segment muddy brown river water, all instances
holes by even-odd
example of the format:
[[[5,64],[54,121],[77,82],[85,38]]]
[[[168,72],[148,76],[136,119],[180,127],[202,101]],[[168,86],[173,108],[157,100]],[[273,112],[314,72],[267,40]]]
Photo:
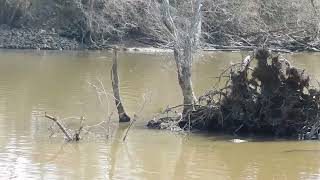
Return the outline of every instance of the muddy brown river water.
[[[96,84],[101,80],[105,86],[106,92],[111,92],[110,80],[111,54],[107,52],[92,52],[26,51],[0,50],[0,179],[86,179],[171,180],[189,179],[214,180],[311,180],[320,179],[320,142],[314,141],[301,142],[297,141],[277,140],[272,141],[259,139],[245,138],[248,142],[236,143],[230,141],[235,137],[202,133],[187,135],[146,129],[144,125],[148,119],[168,105],[177,105],[181,100],[180,92],[176,78],[174,62],[168,54],[154,53],[121,53],[119,61],[119,72],[123,102],[127,111],[131,116],[139,111],[144,96],[146,100],[146,105],[138,119],[130,131],[126,141],[122,142],[125,125],[118,126],[114,117],[111,128],[112,136],[108,139],[100,134],[87,133],[82,141],[78,143],[65,143],[60,134],[55,134],[49,138],[52,122],[43,118],[44,111],[62,118],[85,116],[87,125],[93,125],[106,118],[107,114],[113,110],[113,102],[109,103],[106,99],[100,103],[95,90],[89,83]],[[213,52],[199,56],[194,64],[193,77],[195,92],[199,95],[215,84],[217,74],[230,63],[239,61],[246,53],[229,53]],[[305,69],[320,80],[320,54],[295,54],[286,56],[297,65]],[[70,127],[78,127],[79,121],[66,118],[65,123]],[[91,131],[101,132],[98,128]]]

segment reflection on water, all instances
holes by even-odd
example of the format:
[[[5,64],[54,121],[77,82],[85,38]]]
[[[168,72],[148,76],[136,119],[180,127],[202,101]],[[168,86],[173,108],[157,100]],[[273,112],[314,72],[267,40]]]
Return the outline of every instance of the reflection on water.
[[[142,100],[142,96],[146,93],[150,94],[152,101],[145,107],[143,116],[133,127],[126,142],[121,142],[126,127],[117,128],[112,139],[94,138],[77,143],[66,144],[60,137],[49,138],[48,128],[52,124],[42,117],[44,111],[62,117],[86,115],[88,124],[93,124],[105,118],[108,103],[101,106],[94,90],[88,83],[101,79],[107,90],[111,92],[109,71],[111,66],[111,54],[104,52],[7,51],[1,50],[0,56],[0,179],[82,179],[205,179],[277,179],[281,180],[310,179],[320,179],[320,173],[320,142],[292,142],[288,141],[266,142],[257,142],[249,139],[248,143],[235,144],[229,141],[233,137],[202,134],[188,135],[182,135],[145,129],[143,125],[147,119],[164,107],[181,102],[181,97],[176,78],[174,63],[169,55],[121,54],[119,64],[119,72],[124,104],[129,114],[139,111],[139,104]],[[202,93],[213,85],[221,69],[233,62],[240,60],[245,53],[207,53],[196,61],[193,74],[195,90],[198,95]],[[319,54],[296,54],[288,57],[292,61],[311,72],[314,76],[320,78],[320,68]],[[66,121],[69,126],[78,126],[78,122]]]

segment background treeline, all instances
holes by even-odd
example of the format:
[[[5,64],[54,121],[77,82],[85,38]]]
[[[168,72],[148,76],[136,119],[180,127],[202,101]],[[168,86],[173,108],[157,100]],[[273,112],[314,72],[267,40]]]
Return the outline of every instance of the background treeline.
[[[0,0],[0,24],[5,24],[13,28],[27,28],[48,30],[57,32],[61,36],[68,37],[87,44],[105,44],[109,42],[123,40],[121,41],[134,40],[154,45],[160,44],[170,46],[169,36],[161,21],[160,0]],[[318,40],[319,36],[320,22],[320,1],[306,0],[204,0],[203,7],[203,22],[202,26],[204,43],[208,45],[241,46],[267,45],[284,47],[289,49],[296,48],[318,48],[319,44]],[[189,11],[191,5],[190,1],[182,0],[171,0],[172,12],[175,21],[179,23],[179,17],[185,16]]]

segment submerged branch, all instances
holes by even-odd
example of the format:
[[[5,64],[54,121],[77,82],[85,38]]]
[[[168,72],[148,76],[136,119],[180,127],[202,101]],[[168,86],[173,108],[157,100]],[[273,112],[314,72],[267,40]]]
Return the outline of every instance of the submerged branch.
[[[75,140],[72,135],[68,132],[67,128],[65,128],[63,124],[56,118],[45,113],[45,118],[47,118],[53,121],[57,124],[60,129],[64,134],[67,139],[67,141],[71,141]]]

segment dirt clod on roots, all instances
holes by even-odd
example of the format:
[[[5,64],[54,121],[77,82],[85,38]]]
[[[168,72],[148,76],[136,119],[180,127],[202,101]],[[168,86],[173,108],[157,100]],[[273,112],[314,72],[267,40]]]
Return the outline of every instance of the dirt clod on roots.
[[[195,106],[195,110],[191,111],[183,116],[174,112],[176,107],[166,109],[164,113],[159,117],[149,121],[147,126],[151,128],[176,130],[180,128],[184,130],[191,129],[222,131],[230,133],[239,134],[247,133],[268,135],[282,137],[295,137],[301,139],[318,139],[320,132],[320,111],[319,107],[320,103],[320,90],[309,86],[310,78],[304,71],[293,66],[285,59],[278,55],[273,55],[270,51],[261,48],[256,50],[251,56],[247,56],[241,63],[234,64],[229,67],[220,75],[219,80],[223,77],[228,76],[226,84],[222,89],[209,91],[199,98],[199,103]],[[257,62],[256,68],[251,68],[250,65],[255,59]]]

